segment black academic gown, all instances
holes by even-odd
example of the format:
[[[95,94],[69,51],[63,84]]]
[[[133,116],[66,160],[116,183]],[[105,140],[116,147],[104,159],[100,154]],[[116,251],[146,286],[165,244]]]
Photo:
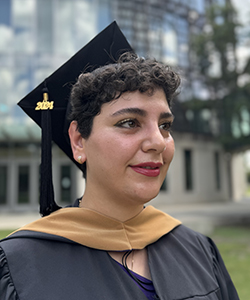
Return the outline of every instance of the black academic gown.
[[[109,255],[106,251],[90,248],[61,237],[49,234],[29,231],[20,231],[0,242],[0,300],[77,300],[81,299],[94,300],[100,299],[115,300],[147,299],[141,290],[129,276]],[[147,246],[150,271],[155,289],[161,300],[239,300],[237,293],[216,247],[210,239],[189,229],[183,225],[180,225],[154,243]]]

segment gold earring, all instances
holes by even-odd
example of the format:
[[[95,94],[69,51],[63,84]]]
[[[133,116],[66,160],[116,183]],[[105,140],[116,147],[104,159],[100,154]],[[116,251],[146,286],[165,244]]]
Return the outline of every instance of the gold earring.
[[[80,156],[78,156],[77,160],[79,164],[82,164],[82,157]]]

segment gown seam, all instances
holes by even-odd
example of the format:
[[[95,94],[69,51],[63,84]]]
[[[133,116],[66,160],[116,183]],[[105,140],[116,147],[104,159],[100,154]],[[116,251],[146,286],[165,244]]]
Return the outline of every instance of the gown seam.
[[[220,290],[219,286],[218,288],[214,289],[216,290],[211,291],[206,294],[202,295],[194,295],[189,297],[174,299],[177,300],[185,300],[192,299],[196,297],[206,297],[211,294]]]

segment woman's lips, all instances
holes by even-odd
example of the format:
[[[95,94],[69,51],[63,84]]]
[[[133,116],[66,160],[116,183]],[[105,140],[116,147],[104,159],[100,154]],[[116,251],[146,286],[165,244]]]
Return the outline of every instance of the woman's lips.
[[[130,167],[136,172],[143,175],[150,177],[155,177],[159,176],[160,172],[160,168],[162,165],[162,163],[146,162],[147,163],[143,163],[135,165],[131,165]]]

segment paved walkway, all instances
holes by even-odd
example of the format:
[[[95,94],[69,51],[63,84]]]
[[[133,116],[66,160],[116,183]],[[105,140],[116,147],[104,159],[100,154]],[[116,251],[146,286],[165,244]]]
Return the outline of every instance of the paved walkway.
[[[3,229],[16,229],[21,227],[24,226],[24,225],[34,221],[40,217],[39,213],[31,212],[25,213],[21,212],[17,213],[9,213],[5,212],[7,213],[0,213],[0,230]]]
[[[215,226],[226,225],[245,225],[250,226],[250,199],[244,199],[239,202],[234,202],[195,204],[190,204],[186,205],[182,204],[177,205],[159,206],[158,208],[182,221],[182,223],[200,232],[208,234],[212,232]]]
[[[182,221],[182,223],[192,228],[197,231],[207,234],[211,233],[215,226],[222,225],[240,225],[245,224],[250,226],[250,199],[246,199],[239,202],[210,203],[202,204],[180,204],[176,205],[172,204],[160,205],[156,207]],[[40,218],[40,214],[32,212],[28,213],[23,213],[0,213],[0,229],[16,229],[37,219]]]

